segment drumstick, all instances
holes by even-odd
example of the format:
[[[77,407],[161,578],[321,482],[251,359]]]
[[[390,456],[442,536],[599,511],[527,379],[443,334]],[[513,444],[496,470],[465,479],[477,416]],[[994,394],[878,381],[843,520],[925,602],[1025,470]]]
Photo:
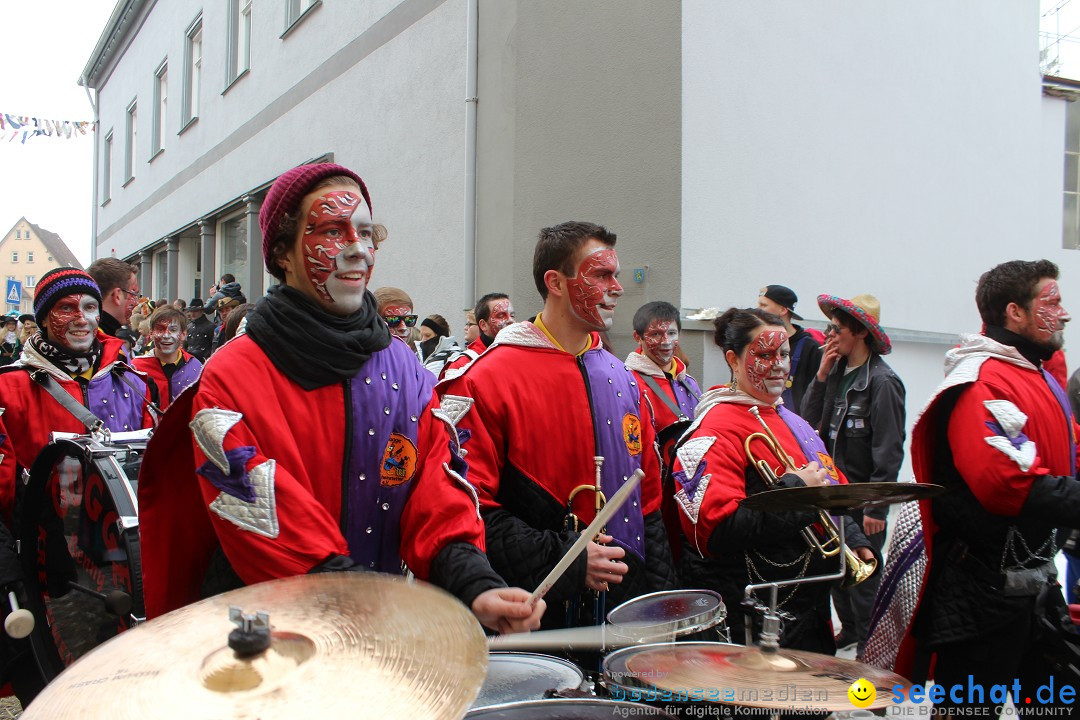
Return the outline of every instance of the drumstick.
[[[529,603],[533,604],[547,593],[565,572],[577,557],[596,536],[614,514],[625,502],[644,476],[644,472],[639,468],[625,482],[621,488],[608,501],[563,557],[549,573],[529,598]]]
[[[655,641],[657,637],[645,637],[627,633],[625,629],[612,625],[591,626],[524,633],[517,633],[488,637],[489,650],[522,651],[561,649],[590,650],[622,647],[648,641]]]

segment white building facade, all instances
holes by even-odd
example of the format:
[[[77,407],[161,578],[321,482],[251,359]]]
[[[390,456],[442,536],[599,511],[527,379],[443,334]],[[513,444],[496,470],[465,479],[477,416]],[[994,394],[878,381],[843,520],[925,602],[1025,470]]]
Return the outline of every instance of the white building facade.
[[[814,296],[876,294],[896,350],[888,360],[907,384],[909,424],[942,375],[942,354],[962,332],[979,331],[973,290],[979,274],[1004,259],[1046,257],[1061,265],[1064,302],[1080,312],[1080,257],[1065,240],[1067,83],[1048,95],[1039,72],[1038,3],[927,0],[763,2],[752,0],[226,0],[121,0],[82,78],[95,91],[99,116],[95,252],[140,262],[144,293],[171,298],[199,295],[224,272],[233,272],[252,299],[265,289],[257,215],[265,190],[279,173],[302,162],[326,157],[362,174],[372,193],[375,219],[389,227],[389,240],[379,251],[373,285],[397,285],[411,294],[421,315],[439,312],[460,330],[461,309],[489,290],[510,292],[521,318],[541,307],[530,272],[537,229],[571,218],[600,222],[615,231],[626,288],[613,337],[620,355],[631,349],[630,319],[640,303],[663,298],[685,309],[755,304],[758,288],[776,282],[794,288],[806,319],[823,324]],[[706,385],[729,379],[706,323],[689,321],[684,345]]]

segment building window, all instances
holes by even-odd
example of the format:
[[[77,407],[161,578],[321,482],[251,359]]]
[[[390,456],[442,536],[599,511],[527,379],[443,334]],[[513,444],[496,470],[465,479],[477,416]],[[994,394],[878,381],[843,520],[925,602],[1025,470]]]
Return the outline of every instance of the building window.
[[[33,263],[34,261],[34,255],[33,251],[28,251],[27,254],[26,262],[29,263]]]
[[[21,230],[16,229],[16,239],[20,239],[21,237]]]
[[[133,100],[127,109],[125,131],[125,185],[129,182],[134,179],[135,162],[137,138],[137,100]]]
[[[19,255],[17,251],[13,251],[11,254],[11,262],[14,263],[18,263],[19,261]]]
[[[48,256],[47,257],[47,262],[49,263],[53,263],[54,261],[53,257],[50,255]]]
[[[230,273],[239,278],[247,277],[248,263],[248,242],[246,214],[241,212],[220,221],[217,231],[218,243],[220,252],[218,277],[226,273]]]
[[[185,76],[183,106],[183,129],[199,116],[199,96],[201,76],[202,52],[202,21],[201,14],[189,28],[186,34],[185,55]]]
[[[107,203],[111,198],[111,172],[113,141],[113,132],[110,130],[105,136],[102,163],[102,204]]]
[[[161,63],[155,74],[154,109],[151,158],[162,150],[166,127],[168,91],[168,85],[167,60]]]
[[[251,24],[251,0],[229,0],[229,37],[228,62],[226,83],[227,87],[249,69]]]
[[[36,282],[36,277],[32,275],[27,275],[25,278],[25,287],[30,288],[35,286]]]
[[[155,282],[154,293],[156,297],[166,297],[168,286],[168,274],[167,251],[163,250],[155,254],[153,263],[154,267]]]
[[[300,22],[306,15],[310,11],[321,4],[321,0],[286,0],[286,13],[285,33],[286,35],[292,27]]]

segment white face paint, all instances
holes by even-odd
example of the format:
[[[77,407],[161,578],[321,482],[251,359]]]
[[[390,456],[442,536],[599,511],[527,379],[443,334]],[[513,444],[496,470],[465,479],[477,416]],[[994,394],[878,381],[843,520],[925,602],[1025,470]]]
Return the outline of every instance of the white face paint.
[[[87,295],[73,294],[61,298],[50,310],[47,316],[48,337],[55,344],[75,353],[84,353],[92,348],[99,321],[99,303],[93,296]]]
[[[679,339],[679,331],[677,323],[672,320],[652,320],[647,327],[644,334],[640,336],[643,351],[657,366],[666,371],[671,364]]]
[[[182,331],[179,323],[175,320],[161,320],[155,324],[151,330],[155,355],[161,362],[175,362],[177,353],[181,349],[187,333]]]

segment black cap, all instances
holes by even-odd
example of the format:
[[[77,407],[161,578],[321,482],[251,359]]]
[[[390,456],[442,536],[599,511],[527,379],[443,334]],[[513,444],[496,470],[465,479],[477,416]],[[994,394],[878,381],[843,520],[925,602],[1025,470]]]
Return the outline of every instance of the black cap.
[[[767,298],[789,310],[792,319],[797,320],[803,320],[802,316],[795,312],[794,307],[798,300],[797,295],[790,288],[780,285],[768,285],[760,291],[759,295]]]

